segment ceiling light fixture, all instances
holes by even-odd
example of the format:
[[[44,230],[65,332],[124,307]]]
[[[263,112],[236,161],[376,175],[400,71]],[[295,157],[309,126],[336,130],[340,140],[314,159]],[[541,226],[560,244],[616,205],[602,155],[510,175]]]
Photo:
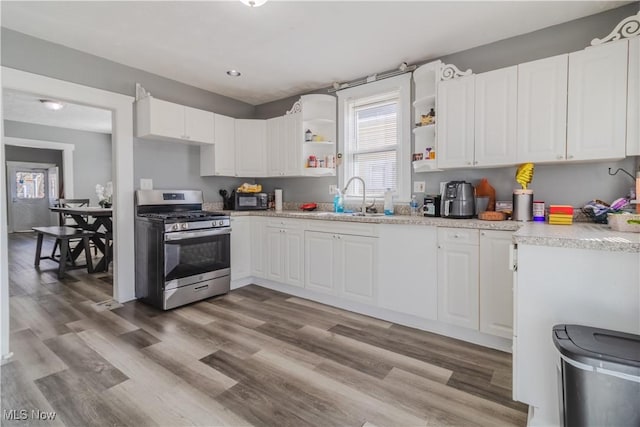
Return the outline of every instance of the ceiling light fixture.
[[[45,108],[53,111],[57,111],[62,109],[63,107],[64,109],[64,105],[62,102],[51,100],[45,99],[41,99],[39,100]]]
[[[241,76],[241,72],[237,71],[239,70],[231,69],[226,72],[226,74],[232,77],[237,77]]]
[[[240,0],[242,3],[248,6],[253,7],[257,7],[261,6],[267,2],[269,0]]]

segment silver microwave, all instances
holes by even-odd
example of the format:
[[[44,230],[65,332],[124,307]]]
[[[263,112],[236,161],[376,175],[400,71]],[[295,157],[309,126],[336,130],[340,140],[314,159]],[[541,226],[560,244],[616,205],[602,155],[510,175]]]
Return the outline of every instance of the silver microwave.
[[[268,197],[266,193],[248,193],[236,192],[235,207],[236,210],[266,210],[268,207]]]

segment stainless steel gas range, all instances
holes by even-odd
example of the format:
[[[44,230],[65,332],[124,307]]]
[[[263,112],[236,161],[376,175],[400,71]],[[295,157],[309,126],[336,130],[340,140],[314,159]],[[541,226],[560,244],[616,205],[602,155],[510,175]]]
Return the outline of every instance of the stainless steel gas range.
[[[136,211],[135,234],[136,297],[146,303],[165,310],[228,292],[230,288],[230,217],[222,213],[202,211],[203,196],[201,191],[181,190],[137,190],[135,196],[135,207]]]

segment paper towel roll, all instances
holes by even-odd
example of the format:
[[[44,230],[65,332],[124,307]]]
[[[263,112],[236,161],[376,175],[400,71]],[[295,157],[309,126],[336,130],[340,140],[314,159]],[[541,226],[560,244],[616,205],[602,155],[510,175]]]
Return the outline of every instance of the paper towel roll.
[[[275,189],[275,208],[276,212],[281,212],[283,207],[283,198],[282,189]]]

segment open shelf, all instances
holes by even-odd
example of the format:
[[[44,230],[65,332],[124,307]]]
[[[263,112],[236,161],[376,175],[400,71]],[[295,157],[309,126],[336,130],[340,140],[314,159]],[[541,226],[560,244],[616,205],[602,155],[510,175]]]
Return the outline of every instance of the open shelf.
[[[331,141],[305,141],[304,143],[305,145],[310,147],[313,146],[331,146],[335,145],[335,142]]]
[[[412,162],[413,166],[414,172],[430,172],[443,171],[437,168],[437,164],[435,159],[429,159],[427,160],[417,160]]]
[[[412,130],[415,134],[416,133],[428,130],[426,129],[435,130],[435,123],[431,123],[431,124],[419,126],[415,126]]]
[[[303,172],[304,176],[335,176],[336,170],[335,168],[305,168]]]
[[[427,105],[431,104],[435,104],[436,95],[432,94],[415,100],[413,103],[414,107]]]

